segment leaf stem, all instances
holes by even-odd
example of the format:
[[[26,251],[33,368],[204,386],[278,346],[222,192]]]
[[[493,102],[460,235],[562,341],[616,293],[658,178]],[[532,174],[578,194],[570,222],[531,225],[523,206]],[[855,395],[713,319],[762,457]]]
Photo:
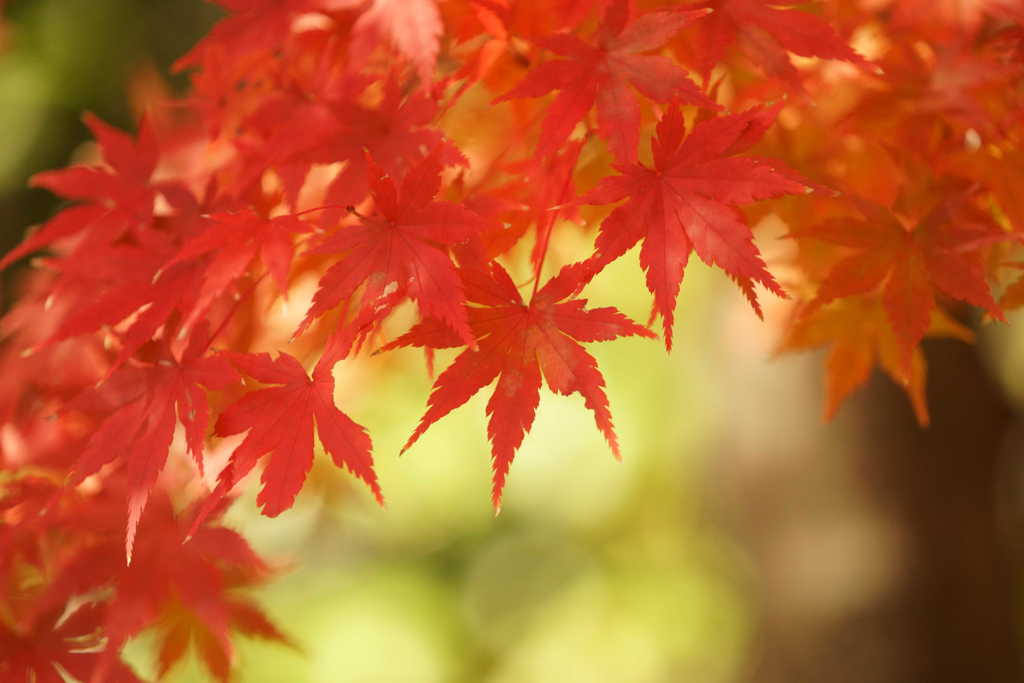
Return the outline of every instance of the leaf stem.
[[[208,351],[213,342],[224,330],[229,322],[237,312],[241,302],[251,294],[263,279],[267,276],[268,272],[265,272],[254,280],[245,293],[239,295],[232,305],[230,309],[216,329],[212,331],[207,341],[206,350]]]
[[[541,236],[540,253],[535,270],[534,281],[531,296],[531,301],[538,291],[540,280],[554,225],[564,205],[578,157],[579,152],[582,148],[582,143],[576,150],[576,158],[566,171],[565,178],[558,199],[557,205],[549,208],[550,217],[548,219]]]

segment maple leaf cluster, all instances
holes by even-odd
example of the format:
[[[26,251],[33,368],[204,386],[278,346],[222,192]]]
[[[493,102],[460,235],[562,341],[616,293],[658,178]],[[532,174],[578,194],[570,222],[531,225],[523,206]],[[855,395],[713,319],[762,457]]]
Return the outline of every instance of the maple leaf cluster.
[[[764,295],[790,306],[783,350],[828,346],[826,415],[866,379],[875,363],[906,388],[921,422],[927,423],[922,338],[941,334],[970,340],[957,301],[997,317],[1024,302],[1024,278],[992,293],[1014,268],[1024,209],[1016,184],[1024,175],[1024,12],[1011,0],[986,0],[962,14],[955,3],[829,1],[811,11],[764,0],[714,0],[692,3],[646,0],[218,0],[227,16],[175,66],[192,78],[184,99],[153,103],[131,135],[86,114],[99,153],[95,163],[41,173],[32,180],[70,203],[0,261],[2,268],[31,257],[17,302],[2,320],[0,415],[0,671],[4,680],[138,680],[118,656],[124,642],[147,627],[159,631],[161,675],[194,643],[213,676],[230,677],[233,631],[287,640],[239,590],[265,581],[270,570],[241,537],[218,522],[239,483],[255,468],[262,472],[257,504],[271,517],[291,507],[312,466],[317,445],[383,502],[369,435],[343,404],[359,387],[336,387],[335,366],[405,347],[455,350],[454,361],[438,375],[406,450],[434,423],[493,384],[486,407],[493,468],[492,501],[499,508],[510,466],[534,419],[541,390],[580,396],[616,458],[620,454],[603,376],[585,344],[656,334],[614,308],[590,304],[582,293],[606,267],[635,248],[666,350],[671,350],[678,293],[692,253],[733,280],[759,316]],[[752,231],[769,214],[786,222],[793,255],[785,263],[766,263]],[[269,313],[282,302],[303,309],[295,320]],[[563,247],[571,234],[594,245],[582,254]]]

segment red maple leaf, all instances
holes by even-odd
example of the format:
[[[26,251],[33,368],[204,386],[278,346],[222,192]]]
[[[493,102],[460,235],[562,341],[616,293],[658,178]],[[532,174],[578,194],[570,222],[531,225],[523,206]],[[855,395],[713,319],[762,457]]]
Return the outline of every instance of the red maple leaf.
[[[460,8],[452,3],[446,3],[445,10],[454,13],[449,33],[466,53],[462,67],[455,73],[455,80],[466,78],[464,87],[483,79],[492,90],[505,91],[506,74],[518,78],[523,65],[521,53],[517,44],[521,38],[531,42],[536,38],[556,31],[569,30],[580,24],[594,11],[601,11],[609,0],[552,0],[542,3],[526,3],[515,0],[473,0]]]
[[[263,53],[271,50],[289,34],[294,16],[304,12],[315,11],[323,3],[316,0],[212,0],[231,13],[213,27],[209,33],[185,55],[178,59],[172,67],[176,71],[203,66],[214,55],[228,55],[236,62],[243,61],[253,53]]]
[[[247,432],[244,441],[233,451],[228,466],[220,473],[218,485],[205,511],[219,500],[266,455],[271,455],[262,475],[263,487],[256,499],[265,515],[273,517],[291,506],[313,463],[314,451],[314,426],[321,442],[338,467],[345,467],[368,485],[379,503],[384,503],[373,467],[371,440],[364,429],[336,407],[333,396],[335,384],[332,371],[339,354],[329,351],[319,360],[310,378],[299,361],[287,353],[280,353],[275,359],[266,354],[229,353],[231,360],[242,372],[262,383],[276,385],[249,393],[224,411],[216,422],[215,433],[220,437]]]
[[[264,266],[273,278],[280,292],[286,292],[289,272],[295,250],[292,235],[311,231],[312,227],[295,215],[289,214],[266,219],[249,209],[235,213],[216,213],[203,220],[204,230],[183,245],[178,254],[165,265],[165,269],[182,262],[210,254],[210,260],[204,266],[205,278],[195,311],[203,311],[207,302],[224,291],[228,284],[245,273],[253,259],[258,255]]]
[[[752,156],[734,156],[756,143],[775,119],[777,108],[754,108],[740,114],[721,116],[698,123],[687,137],[680,109],[671,107],[659,121],[652,145],[654,168],[638,163],[614,166],[622,175],[603,178],[599,184],[579,200],[583,203],[606,204],[628,198],[627,202],[613,210],[600,226],[594,259],[603,264],[613,261],[643,238],[640,259],[656,309],[662,317],[666,347],[671,348],[675,304],[686,263],[693,250],[706,264],[719,266],[736,281],[757,313],[762,314],[752,284],[757,281],[779,296],[786,296],[766,267],[752,239],[751,230],[736,206],[758,200],[803,192],[806,186],[794,178],[795,174],[774,161]]]
[[[638,54],[661,46],[690,21],[703,15],[705,11],[662,10],[647,13],[629,22],[629,5],[626,0],[614,0],[609,6],[596,33],[596,45],[584,41],[569,33],[557,33],[538,39],[537,44],[566,59],[546,62],[534,67],[522,82],[494,102],[515,98],[540,97],[554,90],[560,91],[552,103],[544,120],[537,154],[548,154],[559,147],[596,102],[597,108],[597,134],[609,144],[615,158],[624,163],[635,160],[640,128],[640,108],[629,88],[630,84],[653,101],[669,102],[674,100],[714,108],[718,106],[690,80],[683,68],[664,56]]]
[[[532,424],[539,397],[542,373],[551,391],[563,395],[580,393],[616,457],[620,456],[601,373],[595,360],[578,342],[608,341],[623,336],[655,337],[651,332],[610,307],[587,309],[585,299],[569,299],[593,274],[588,264],[575,264],[564,268],[532,297],[526,304],[505,270],[494,261],[488,268],[463,268],[467,299],[478,306],[469,307],[469,321],[480,347],[463,351],[436,380],[428,402],[428,409],[402,450],[406,451],[433,424],[495,380],[499,380],[486,408],[489,417],[488,436],[492,444],[493,472],[492,502],[499,509],[506,474],[516,452]],[[464,341],[436,320],[426,319],[380,351],[406,346],[448,348],[464,345]]]
[[[363,64],[375,47],[385,41],[414,65],[422,87],[428,88],[432,82],[441,39],[444,29],[440,12],[435,0],[371,0],[370,4],[352,26],[352,41],[349,52],[350,58],[355,66]],[[361,0],[344,0],[341,4],[360,4]]]
[[[314,253],[342,255],[322,277],[310,308],[295,334],[300,335],[312,321],[343,301],[349,301],[362,286],[361,305],[356,313],[356,330],[386,316],[403,297],[415,300],[422,314],[441,319],[455,330],[466,343],[473,344],[473,337],[466,320],[462,287],[446,247],[466,241],[480,231],[485,222],[478,215],[455,203],[433,200],[441,185],[441,164],[436,150],[407,173],[400,187],[369,157],[367,162],[377,215],[359,218],[359,224],[346,226],[326,240]]]
[[[92,132],[101,149],[104,160],[109,167],[78,166],[40,173],[33,177],[31,184],[44,187],[64,197],[87,200],[113,208],[141,221],[148,221],[152,216],[154,192],[149,182],[158,161],[159,147],[155,132],[148,117],[142,120],[137,141],[127,134],[108,125],[92,114],[84,114],[83,120]]]
[[[374,162],[395,179],[400,172],[407,173],[424,155],[420,150],[431,150],[445,166],[468,164],[460,149],[443,135],[435,124],[438,114],[438,103],[420,88],[407,94],[398,79],[393,76],[384,80],[382,100],[374,107],[362,106],[354,96],[340,97],[334,93],[325,93],[332,117],[336,120],[337,132],[325,140],[315,160],[324,163],[347,159],[347,165],[329,185],[325,202],[332,204],[359,204],[366,196],[374,170],[370,168],[363,150],[369,150]]]
[[[79,604],[68,611],[65,604],[60,604],[40,613],[34,613],[18,619],[12,624],[0,618],[0,678],[12,682],[31,681],[35,683],[63,683],[68,679],[59,672],[63,670],[79,681],[89,681],[101,660],[105,658],[103,626],[105,606],[92,602]],[[125,665],[119,661],[112,661],[106,667],[106,680],[112,683],[140,683],[140,679]]]
[[[156,225],[137,216],[130,219],[122,210],[101,205],[81,205],[60,212],[40,233],[48,233],[47,242],[83,231],[81,238],[73,238],[71,251],[61,247],[56,256],[38,260],[48,270],[56,273],[51,286],[53,296],[65,303],[52,313],[53,332],[33,346],[34,351],[74,337],[91,333],[107,325],[120,344],[120,353],[110,369],[111,373],[164,328],[164,337],[172,326],[187,332],[232,280],[247,266],[246,253],[240,244],[229,245],[208,263],[183,263],[171,258],[179,250],[183,236],[203,224],[194,200],[182,186],[170,182],[158,186],[169,202],[180,202],[183,215],[163,218]],[[123,149],[133,144],[121,132],[99,128],[98,138],[108,147],[119,148],[107,139],[112,137]],[[120,169],[141,168],[138,173],[146,176],[149,163],[131,156],[118,162]],[[152,187],[147,194],[149,205],[155,201]],[[129,154],[121,148],[121,155],[109,153],[114,160]],[[106,174],[102,169],[86,169],[82,172]],[[231,263],[233,270],[220,267]]]
[[[153,626],[157,631],[158,670],[161,677],[183,656],[190,643],[194,642],[205,665],[219,681],[228,681],[234,652],[231,636],[232,630],[289,644],[289,640],[239,589],[260,585],[270,577],[271,570],[240,534],[216,523],[225,505],[213,505],[212,513],[199,522],[195,512],[206,505],[204,501],[176,515],[168,497],[162,492],[155,497],[142,521],[135,557],[129,566],[119,559],[117,533],[107,533],[66,563],[47,591],[54,596],[87,594],[113,587],[113,596],[103,604],[102,628],[107,640],[92,680],[86,675],[79,680],[119,681],[112,673],[123,667],[117,657],[126,640]]]
[[[197,309],[204,275],[203,269],[196,263],[178,264],[166,270],[147,268],[163,260],[158,253],[152,253],[143,248],[123,247],[98,251],[106,256],[118,253],[125,261],[111,263],[122,267],[123,279],[105,282],[106,289],[99,294],[87,298],[79,308],[70,311],[53,335],[38,348],[124,322],[128,326],[123,331],[115,330],[120,343],[120,351],[110,370],[112,372],[132,356],[144,345],[155,338],[159,329],[177,326],[185,330],[184,320],[193,321],[206,311]],[[63,264],[78,268],[89,265],[82,259],[76,259],[77,264],[68,261]],[[126,259],[136,258],[138,262],[129,266]],[[90,252],[82,256],[92,255],[98,252]]]
[[[150,492],[165,464],[172,441],[175,425],[180,422],[184,428],[187,447],[199,469],[203,470],[203,451],[209,419],[209,407],[204,389],[224,389],[240,381],[239,376],[222,356],[204,356],[210,339],[204,324],[192,336],[180,359],[175,358],[164,343],[159,345],[157,357],[153,363],[140,366],[124,366],[108,381],[127,395],[91,436],[75,466],[69,483],[76,485],[114,459],[121,459],[126,469],[129,491],[129,515],[126,539],[126,553],[130,562],[137,526]],[[102,400],[103,386],[76,399],[73,406],[88,410],[91,403]]]
[[[848,297],[824,307],[797,309],[778,351],[801,350],[829,346],[826,362],[824,419],[832,419],[845,399],[867,381],[873,368],[877,365],[902,388],[910,400],[917,419],[921,427],[930,424],[926,396],[926,361],[924,352],[918,347],[907,355],[888,321],[882,298],[876,294]],[[927,332],[928,336],[954,338],[973,342],[973,333],[937,308],[932,313]]]
[[[851,198],[866,220],[837,219],[798,233],[798,237],[808,237],[849,248],[854,252],[839,261],[827,274],[808,311],[835,300],[881,289],[883,304],[902,350],[904,362],[909,362],[910,355],[927,331],[936,305],[935,296],[939,293],[983,308],[1000,320],[1005,320],[986,280],[983,250],[1007,235],[985,218],[972,219],[960,201],[943,201],[917,223],[902,221],[886,208],[863,199]]]
[[[158,143],[150,119],[142,119],[137,142],[128,135],[108,125],[95,116],[87,113],[83,117],[98,143],[107,167],[77,165],[68,168],[38,173],[30,180],[33,186],[43,187],[65,198],[83,200],[90,203],[62,211],[0,260],[0,270],[15,261],[71,235],[85,231],[85,240],[77,245],[79,249],[112,242],[126,231],[148,226],[152,219],[156,189],[150,182],[158,157]]]
[[[438,111],[438,103],[420,88],[408,93],[394,74],[379,83],[368,77],[348,73],[340,75],[329,73],[311,83],[297,82],[293,88],[266,98],[261,107],[245,119],[246,136],[238,141],[240,169],[236,179],[236,191],[258,185],[264,170],[270,166],[279,172],[289,204],[295,205],[309,171],[316,164],[347,162],[329,184],[324,201],[329,205],[359,205],[369,192],[368,171],[364,150],[368,150],[377,164],[394,177],[399,177],[424,156],[426,150],[436,150],[445,165],[467,164],[460,150],[446,138],[434,124]],[[383,89],[381,99],[372,106],[366,105],[366,93],[379,86]],[[321,225],[337,223],[339,212],[327,210],[322,214]]]
[[[797,3],[762,0],[706,0],[696,5],[714,10],[701,21],[679,46],[679,50],[707,81],[714,66],[724,61],[728,48],[737,43],[748,58],[770,76],[780,79],[795,90],[802,90],[799,74],[786,53],[791,52],[804,57],[845,60],[873,71],[875,67],[847,44],[825,20],[811,13],[796,9],[779,7]]]

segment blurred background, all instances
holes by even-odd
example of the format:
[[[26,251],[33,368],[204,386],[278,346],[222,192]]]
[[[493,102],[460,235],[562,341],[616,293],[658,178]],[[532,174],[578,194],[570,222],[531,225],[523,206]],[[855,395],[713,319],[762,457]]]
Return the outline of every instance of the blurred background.
[[[495,518],[489,500],[489,462],[483,393],[431,429],[407,456],[396,455],[424,406],[430,385],[420,354],[397,352],[370,392],[361,389],[372,366],[340,377],[347,412],[370,429],[388,508],[382,509],[330,465],[319,462],[296,507],[275,520],[259,517],[252,498],[242,497],[228,517],[283,573],[258,597],[299,649],[241,640],[238,680],[374,683],[493,682],[906,683],[1023,680],[1020,576],[1024,560],[1020,412],[1024,399],[1024,319],[1009,327],[982,326],[976,347],[953,341],[926,341],[933,427],[921,431],[901,390],[880,376],[847,403],[834,423],[822,424],[822,359],[817,353],[773,358],[785,309],[782,304],[761,323],[727,280],[692,262],[681,291],[676,347],[670,356],[655,342],[630,339],[590,346],[604,372],[624,458],[616,463],[578,398],[543,395],[537,420],[511,470],[502,514]],[[52,195],[25,187],[32,173],[67,164],[89,135],[79,118],[85,109],[120,127],[133,127],[133,101],[155,88],[179,91],[185,80],[167,77],[170,63],[205,33],[219,15],[216,7],[194,0],[7,0],[0,40],[0,203],[3,251],[57,209]],[[587,294],[644,320],[648,304],[635,261],[627,257],[602,274]],[[155,654],[144,636],[129,644],[128,658],[141,674],[153,674]],[[190,658],[168,680],[204,681],[205,672]],[[785,258],[767,232],[762,246],[770,258]],[[3,295],[7,302],[17,271],[4,274]]]

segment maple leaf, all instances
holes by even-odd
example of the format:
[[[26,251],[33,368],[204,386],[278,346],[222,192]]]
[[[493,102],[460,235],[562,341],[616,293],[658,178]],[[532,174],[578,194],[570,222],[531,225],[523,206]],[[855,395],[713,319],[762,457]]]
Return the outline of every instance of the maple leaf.
[[[256,500],[265,515],[273,517],[291,506],[313,463],[314,451],[314,426],[324,448],[338,467],[344,467],[367,484],[379,503],[384,503],[373,467],[371,440],[366,431],[336,407],[333,396],[335,384],[331,371],[339,353],[329,351],[319,360],[310,378],[297,359],[285,352],[272,359],[269,354],[227,354],[240,370],[261,383],[279,385],[251,392],[222,412],[215,426],[215,433],[222,437],[247,432],[243,441],[232,453],[228,465],[221,473],[210,504],[216,503],[268,453],[270,457],[261,479],[263,486]]]
[[[896,154],[922,157],[921,162],[932,174],[945,164],[945,159],[955,156],[958,150],[942,140],[954,136],[964,136],[969,129],[982,140],[994,142],[1003,138],[1007,121],[1019,117],[1020,97],[1007,97],[1007,90],[1024,76],[1019,66],[996,59],[992,55],[961,49],[954,44],[922,52],[913,47],[914,41],[899,41],[888,50],[881,62],[887,76],[881,86],[863,93],[855,107],[846,114],[846,123],[859,132],[870,131],[870,137],[900,141],[892,146]],[[975,157],[971,166],[982,160]],[[1009,160],[999,160],[1001,166]]]
[[[156,336],[159,329],[185,320],[194,321],[202,311],[196,309],[203,283],[204,271],[198,263],[181,263],[165,269],[160,269],[166,258],[166,243],[152,243],[147,247],[120,245],[79,252],[75,258],[61,261],[60,266],[67,283],[61,283],[54,289],[78,288],[74,296],[82,300],[80,305],[69,311],[53,334],[33,350],[38,350],[64,340],[93,332],[105,326],[112,326],[127,320],[136,313],[123,331],[118,331],[121,349],[109,372],[112,372]],[[100,259],[101,266],[89,261],[89,257]],[[83,285],[92,285],[93,289],[84,291]]]
[[[123,535],[123,497],[85,495],[64,485],[65,463],[60,463],[51,468],[37,461],[22,467],[7,465],[0,471],[0,515],[5,520],[0,526],[0,633],[6,628],[30,639],[47,640],[43,632],[50,630],[68,632],[58,623],[48,622],[47,614],[56,609],[55,617],[60,617],[62,610],[84,604],[80,592],[52,590],[49,585],[55,573],[65,561],[98,537],[95,526],[100,508],[104,508],[103,522],[116,517],[110,536],[120,543]],[[0,646],[0,672],[2,668],[4,648]],[[96,504],[100,500],[113,501],[113,505]],[[92,629],[81,629],[78,635],[84,636]],[[123,556],[115,551],[115,559]]]
[[[612,0],[596,33],[596,45],[588,43],[569,33],[556,33],[537,39],[537,44],[566,59],[545,62],[534,68],[519,85],[495,100],[499,102],[515,98],[540,97],[554,90],[559,90],[545,117],[537,150],[539,154],[549,154],[564,142],[577,122],[584,118],[595,103],[597,107],[597,134],[608,143],[617,160],[627,162],[635,161],[640,127],[640,108],[630,91],[629,84],[652,100],[659,102],[676,101],[713,108],[719,108],[688,77],[684,69],[664,56],[636,54],[660,47],[686,24],[705,14],[705,10],[664,10],[647,13],[629,22],[629,3],[625,0]]]
[[[372,0],[371,4],[358,18],[352,28],[352,41],[349,52],[350,58],[357,65],[364,63],[374,48],[384,40],[392,45],[397,52],[411,61],[416,70],[423,88],[428,88],[432,82],[435,66],[440,48],[440,39],[444,30],[440,12],[434,0]],[[354,0],[351,4],[358,4],[359,0]]]
[[[798,309],[778,351],[804,350],[829,345],[830,349],[826,360],[826,380],[824,414],[826,420],[832,419],[845,399],[868,380],[871,371],[877,363],[907,393],[920,426],[928,426],[929,416],[926,400],[926,367],[924,354],[918,346],[910,352],[908,360],[901,341],[894,333],[881,298],[876,295],[847,297],[823,307]],[[927,335],[954,338],[973,342],[973,334],[938,308],[931,312]]]
[[[595,271],[586,264],[567,265],[526,303],[505,270],[494,261],[486,268],[463,268],[467,299],[478,306],[469,307],[469,320],[480,347],[462,352],[435,381],[426,412],[401,451],[406,452],[431,425],[498,378],[495,390],[487,404],[488,436],[492,444],[493,474],[492,502],[499,509],[505,478],[516,451],[532,424],[539,399],[542,373],[551,392],[566,395],[579,392],[616,457],[620,454],[602,378],[595,360],[578,342],[606,341],[625,336],[655,337],[651,332],[610,307],[586,309],[586,299],[567,299],[582,287]],[[379,350],[410,346],[432,349],[458,347],[465,342],[437,320],[427,319],[414,326],[410,331]]]
[[[377,107],[367,108],[349,99],[332,101],[332,114],[338,119],[339,133],[326,141],[323,148],[326,153],[322,161],[347,160],[347,164],[327,189],[326,202],[333,204],[359,204],[371,189],[374,175],[380,171],[369,163],[370,159],[394,179],[402,173],[408,173],[424,156],[423,150],[430,150],[444,166],[469,165],[461,150],[444,136],[434,123],[438,114],[438,103],[421,89],[406,94],[396,77],[389,77],[383,84],[383,97]],[[324,219],[331,215],[324,212]]]
[[[809,310],[841,298],[880,290],[889,321],[899,341],[906,362],[928,329],[938,293],[983,308],[1000,320],[1005,319],[989,288],[982,259],[983,249],[1006,236],[984,218],[973,219],[959,201],[943,201],[916,224],[901,220],[883,206],[854,197],[852,201],[866,220],[836,219],[797,233],[797,237],[808,237],[852,249],[852,253],[839,261],[826,275]]]
[[[906,0],[892,6],[891,26],[894,30],[903,33],[913,33],[915,37],[924,37],[933,43],[969,43],[974,40],[985,22],[997,20],[1024,22],[1024,10],[1016,0],[974,0],[967,2],[960,0],[941,0],[927,4],[921,0]]]
[[[228,681],[234,652],[230,632],[235,631],[291,644],[255,603],[245,599],[238,589],[259,585],[270,577],[270,569],[239,533],[215,523],[226,507],[222,504],[213,506],[211,515],[196,521],[196,511],[207,505],[204,500],[176,515],[166,492],[158,492],[142,521],[136,555],[130,566],[119,561],[117,534],[107,533],[66,562],[48,590],[57,596],[89,594],[112,586],[114,595],[105,603],[101,629],[107,640],[92,680],[119,681],[110,674],[122,665],[116,657],[126,641],[149,627],[156,627],[159,676],[163,676],[182,657],[190,642],[194,642],[205,665],[219,681]]]
[[[639,163],[614,165],[621,175],[604,178],[593,189],[577,201],[588,204],[606,204],[629,198],[626,203],[614,209],[601,224],[593,260],[606,265],[643,239],[639,260],[646,273],[647,286],[654,296],[655,308],[662,318],[666,348],[671,348],[675,304],[687,259],[694,250],[705,263],[718,266],[735,280],[757,313],[762,315],[752,284],[758,282],[780,297],[786,296],[766,267],[753,241],[750,228],[736,206],[763,199],[804,192],[805,184],[777,161],[752,156],[736,157],[759,140],[774,120],[779,106],[768,108],[754,108],[740,114],[720,116],[699,122],[687,136],[680,109],[673,107],[660,119],[652,145],[654,168]]]
[[[360,224],[346,226],[327,239],[314,253],[343,254],[322,276],[312,304],[295,334],[300,335],[312,321],[343,301],[347,301],[363,286],[361,305],[356,317],[356,330],[387,315],[401,298],[408,297],[416,301],[422,314],[437,317],[453,328],[467,344],[474,344],[472,334],[467,323],[461,284],[445,247],[466,241],[482,229],[484,222],[478,215],[454,203],[433,200],[440,188],[441,163],[435,151],[407,173],[399,188],[369,156],[367,162],[377,216],[359,217]]]
[[[779,7],[797,3],[762,0],[707,0],[698,4],[713,11],[694,26],[693,35],[688,35],[686,41],[679,43],[679,53],[707,80],[716,64],[723,62],[727,50],[737,42],[751,62],[761,68],[764,72],[781,80],[795,90],[802,90],[799,75],[786,51],[805,57],[815,57],[848,61],[874,72],[875,66],[851,48],[826,21],[815,15],[801,10]]]
[[[60,671],[68,672],[76,681],[89,681],[101,660],[105,657],[102,627],[105,607],[97,603],[87,602],[72,606],[58,605],[38,614],[30,614],[12,624],[0,619],[0,677],[9,681],[31,681],[35,683],[64,683],[67,679]],[[107,680],[116,683],[142,683],[140,679],[123,663],[116,661],[107,666]]]
[[[35,429],[24,424],[24,420],[37,416],[35,400],[41,397],[63,400],[72,397],[101,379],[108,366],[108,355],[97,338],[55,345],[46,351],[26,355],[25,349],[33,348],[50,337],[60,321],[75,304],[75,300],[61,296],[53,290],[54,274],[34,268],[23,277],[16,304],[0,318],[0,337],[4,340],[0,352],[0,374],[5,378],[0,387],[0,422],[12,425],[22,421],[22,428]],[[9,442],[0,448],[0,460],[11,457],[15,449]],[[33,458],[46,458],[41,448],[27,448],[25,452],[33,452]]]
[[[186,54],[174,63],[173,70],[178,71],[207,65],[212,53],[229,55],[237,62],[255,53],[270,51],[288,35],[294,17],[300,13],[315,10],[321,2],[317,0],[212,0],[231,13],[216,24],[208,34]]]
[[[203,469],[203,449],[209,417],[209,409],[205,392],[200,385],[210,389],[224,389],[240,381],[239,376],[222,356],[204,357],[209,341],[207,329],[203,324],[192,336],[180,359],[176,359],[164,345],[156,362],[142,367],[125,366],[109,380],[110,384],[126,387],[127,396],[93,433],[77,461],[69,481],[70,485],[76,485],[115,459],[122,459],[129,482],[129,514],[125,545],[127,558],[130,563],[137,526],[149,494],[165,464],[173,437],[175,425],[179,422],[184,426],[187,447],[201,473]],[[103,386],[78,398],[72,405],[87,411],[91,403],[101,400]]]
[[[92,114],[83,115],[83,122],[89,127],[98,143],[108,168],[97,166],[75,166],[36,174],[31,181],[32,186],[45,188],[63,197],[90,202],[62,211],[0,260],[0,269],[5,268],[15,261],[58,241],[84,231],[86,239],[78,248],[112,242],[128,230],[148,225],[152,218],[156,188],[149,182],[158,160],[159,146],[149,117],[142,118],[137,142],[121,131],[111,127]]]
[[[507,90],[512,80],[519,80],[525,60],[517,45],[520,39],[532,42],[538,37],[557,31],[570,30],[584,21],[591,12],[603,10],[608,0],[553,0],[539,4],[520,2],[516,0],[473,0],[460,8],[448,3],[445,10],[463,13],[453,19],[455,41],[468,49],[462,67],[455,73],[454,80],[465,79],[463,88],[484,79],[490,91],[500,92]]]
[[[0,267],[6,266],[16,258],[83,232],[64,256],[42,261],[60,273],[53,286],[53,293],[71,297],[74,305],[65,308],[65,315],[52,335],[35,346],[33,350],[119,323],[137,314],[120,336],[121,352],[110,371],[128,359],[177,313],[192,324],[213,297],[200,298],[203,272],[190,264],[167,268],[166,259],[174,252],[178,238],[175,230],[158,229],[154,224],[154,203],[161,196],[175,209],[195,202],[183,184],[173,181],[153,183],[151,178],[156,168],[160,150],[149,117],[142,120],[137,141],[88,114],[83,118],[92,130],[109,168],[80,166],[38,174],[32,181],[64,196],[92,201],[61,212],[26,242],[6,256]]]
[[[87,200],[117,209],[127,215],[145,223],[152,217],[154,190],[150,183],[159,155],[159,145],[150,119],[145,116],[141,122],[137,142],[128,135],[108,125],[94,115],[88,113],[83,116],[83,121],[90,129],[98,143],[104,160],[110,168],[78,166],[36,174],[32,180],[32,185],[44,187],[63,197]]]
[[[436,150],[444,165],[467,165],[466,159],[434,124],[438,110],[438,103],[420,88],[407,93],[394,73],[378,83],[367,77],[347,74],[338,78],[325,77],[310,85],[297,85],[294,91],[279,93],[265,99],[261,107],[245,120],[248,136],[239,143],[244,170],[239,174],[241,187],[258,182],[267,166],[275,168],[281,176],[290,202],[294,205],[310,168],[315,164],[347,163],[326,188],[325,204],[338,206],[359,205],[369,192],[369,172],[365,151],[390,175],[398,177],[426,155],[423,150]],[[367,89],[382,86],[382,97],[374,107],[361,103]],[[338,213],[327,210],[322,213],[321,226],[337,222]]]
[[[242,275],[252,260],[258,255],[282,294],[286,292],[289,272],[294,253],[292,235],[308,232],[313,228],[295,215],[289,214],[266,219],[249,209],[234,213],[214,213],[204,221],[205,230],[184,244],[178,254],[166,264],[165,268],[209,254],[212,258],[205,268],[204,286],[196,310],[204,310],[203,302],[222,292],[230,282]]]

